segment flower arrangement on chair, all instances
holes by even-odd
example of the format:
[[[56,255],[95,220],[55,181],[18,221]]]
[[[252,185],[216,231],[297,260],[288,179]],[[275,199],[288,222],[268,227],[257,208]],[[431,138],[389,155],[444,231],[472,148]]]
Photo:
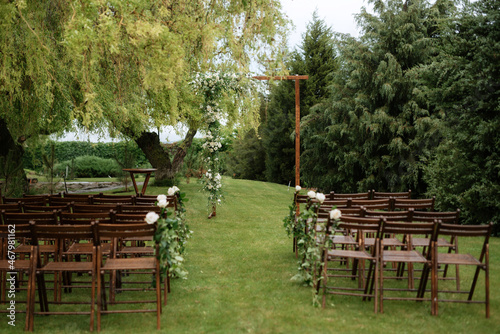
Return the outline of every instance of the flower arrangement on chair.
[[[177,204],[177,211],[169,210],[167,196],[163,194],[157,196],[156,205],[161,208],[159,215],[155,212],[150,212],[146,215],[145,220],[148,224],[157,224],[155,239],[159,246],[159,253],[155,255],[160,259],[160,269],[162,273],[162,277],[170,276],[186,279],[188,274],[183,265],[184,261],[183,254],[185,250],[185,245],[193,232],[189,228],[185,216],[184,202],[187,201],[185,193],[181,193],[178,187],[175,186],[168,189],[168,196],[176,196]]]

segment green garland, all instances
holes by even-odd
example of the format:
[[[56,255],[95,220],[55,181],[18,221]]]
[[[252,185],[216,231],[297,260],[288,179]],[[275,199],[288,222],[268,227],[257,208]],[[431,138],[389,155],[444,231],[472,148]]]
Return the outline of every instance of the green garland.
[[[284,219],[284,226],[288,235],[295,237],[298,256],[298,273],[292,277],[292,280],[303,284],[312,287],[313,299],[313,305],[319,306],[317,288],[322,278],[322,273],[324,254],[332,245],[332,239],[319,236],[316,227],[321,231],[322,235],[326,229],[327,222],[318,222],[318,215],[319,207],[324,199],[324,195],[319,193],[309,192],[309,198],[305,209],[296,217],[297,204],[294,196],[294,202],[289,208],[289,213]],[[333,218],[330,212],[331,221],[335,224],[330,228],[334,228],[340,216],[335,215]],[[295,195],[299,195],[300,187],[297,187]],[[313,202],[313,198],[320,198],[319,202]]]
[[[156,255],[160,262],[160,269],[162,277],[170,276],[179,278],[186,279],[188,273],[184,266],[184,259],[183,255],[185,252],[187,240],[190,238],[193,232],[190,230],[186,220],[186,211],[183,204],[188,201],[185,193],[181,193],[179,189],[175,186],[169,189],[168,193],[176,196],[178,205],[176,211],[168,209],[168,203],[164,194],[157,197],[157,205],[161,208],[159,216],[153,212],[148,213],[145,220],[149,223],[157,222],[157,227],[154,239],[159,245],[159,251]]]

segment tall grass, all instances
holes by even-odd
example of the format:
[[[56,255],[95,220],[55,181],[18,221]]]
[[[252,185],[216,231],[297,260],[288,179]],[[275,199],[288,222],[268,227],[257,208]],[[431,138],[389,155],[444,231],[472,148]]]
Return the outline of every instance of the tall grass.
[[[492,333],[500,331],[499,252],[500,241],[496,239],[491,240],[490,250],[491,282],[491,319],[485,319],[484,305],[440,304],[440,315],[436,317],[430,316],[430,305],[426,303],[388,301],[384,303],[384,314],[374,314],[372,303],[362,302],[360,298],[335,296],[329,297],[326,309],[312,307],[312,290],[290,280],[297,270],[297,261],[292,251],[292,242],[286,235],[282,222],[293,196],[293,190],[281,185],[251,181],[224,179],[226,194],[225,204],[217,209],[217,217],[209,220],[206,198],[196,182],[178,185],[188,196],[187,208],[190,228],[195,232],[187,247],[186,266],[189,272],[188,280],[173,280],[171,293],[162,315],[162,332],[167,333],[342,333],[363,331],[369,333]],[[103,333],[144,333],[155,332],[155,314],[116,314],[104,316],[102,323]],[[35,320],[35,331],[42,333],[72,333],[85,332],[88,327],[88,316],[37,316]],[[21,332],[23,321],[19,319],[17,328],[7,328],[5,318],[0,323],[0,332]],[[167,189],[150,186],[147,194],[165,193]],[[477,248],[480,243],[463,243],[461,248]],[[478,295],[484,295],[483,275],[477,290]]]

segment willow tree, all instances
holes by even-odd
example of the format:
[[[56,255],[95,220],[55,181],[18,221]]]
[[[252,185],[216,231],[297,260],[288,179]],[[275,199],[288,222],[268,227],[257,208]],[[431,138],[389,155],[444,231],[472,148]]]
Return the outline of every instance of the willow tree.
[[[68,18],[69,13],[59,1],[13,1],[0,3],[0,169],[5,182],[3,186],[4,194],[16,196],[26,190],[26,177],[22,167],[23,145],[41,135],[63,130],[70,124],[72,100],[78,104],[78,95],[74,96],[68,88],[73,85],[67,68],[60,65],[65,63],[65,51],[60,43],[63,29],[62,25]]]
[[[23,154],[18,138],[30,138],[35,134],[48,133],[69,127],[73,119],[81,126],[90,130],[107,131],[113,136],[126,136],[136,141],[154,167],[159,168],[155,176],[158,181],[172,178],[180,166],[196,132],[203,127],[203,112],[200,108],[201,98],[189,85],[194,72],[217,71],[247,71],[252,59],[273,59],[280,62],[279,45],[285,42],[286,22],[280,11],[281,7],[278,0],[263,0],[219,1],[197,0],[155,1],[145,0],[125,1],[121,0],[99,1],[54,0],[24,1],[19,0],[1,4],[0,11],[2,28],[0,33],[1,39],[0,88],[2,92],[0,119],[0,131],[18,151],[17,157]],[[257,119],[257,104],[254,98],[235,99],[228,95],[223,103],[227,124],[251,122]],[[189,129],[183,142],[172,155],[160,146],[159,135],[153,130],[162,126],[185,124]]]
[[[92,129],[106,125],[112,135],[122,134],[135,140],[153,166],[158,169],[156,176],[157,181],[172,179],[180,167],[193,138],[199,129],[203,129],[203,110],[199,107],[203,102],[201,95],[194,91],[189,84],[195,72],[216,71],[247,71],[252,59],[272,58],[279,62],[279,56],[273,55],[273,45],[277,50],[284,37],[286,22],[280,12],[279,0],[214,1],[190,0],[164,1],[127,1],[115,0],[73,4],[71,17],[66,23],[63,43],[72,57],[70,68],[80,87],[83,96],[82,101],[74,110],[74,115],[82,126]],[[257,114],[255,98],[237,99],[227,96],[223,107],[228,123],[254,121]],[[152,130],[167,125],[176,125],[180,123],[189,128],[185,137],[172,156],[161,147],[158,133]]]

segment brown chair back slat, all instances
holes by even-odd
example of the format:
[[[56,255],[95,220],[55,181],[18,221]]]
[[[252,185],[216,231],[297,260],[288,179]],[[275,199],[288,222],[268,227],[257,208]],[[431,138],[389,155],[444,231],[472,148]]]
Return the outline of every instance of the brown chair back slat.
[[[385,218],[387,222],[388,221],[411,222],[412,220],[413,214],[413,210],[401,211],[381,211],[369,210],[363,207],[363,217],[368,218]]]
[[[87,212],[83,213],[77,212],[79,213],[63,213],[65,212],[60,213],[60,224],[66,224],[70,225],[85,224],[89,225],[93,222],[98,221],[102,223],[111,223],[111,212]]]
[[[392,206],[392,200],[387,198],[388,199],[367,200],[357,199],[353,199],[351,202],[351,207],[365,207],[366,209],[375,210],[390,210]]]
[[[71,208],[69,204],[56,206],[44,206],[34,205],[22,204],[23,212],[27,213],[44,212],[51,212],[55,211],[60,212],[68,212],[72,209]]]
[[[372,190],[372,199],[377,199],[392,198],[396,198],[411,199],[411,189],[406,192],[378,192],[374,190]]]
[[[71,206],[72,210],[72,212],[82,212],[80,213],[89,212],[108,212],[112,211],[119,212],[120,210],[120,205],[112,204],[97,204],[99,205],[93,204],[78,204],[76,203]]]
[[[393,210],[405,210],[412,209],[416,211],[417,210],[423,210],[434,211],[435,196],[431,198],[423,199],[407,199],[395,198],[393,204]]]
[[[84,204],[92,204],[92,196],[90,195],[86,197],[69,197],[53,198],[49,198],[49,205],[55,206],[60,205],[67,205],[67,204],[71,205],[75,203]]]
[[[58,224],[58,215],[56,211],[51,212],[44,212],[22,213],[2,213],[2,218],[5,224],[28,224],[32,221],[38,224],[54,225]]]
[[[329,195],[329,200],[346,199],[351,199],[368,200],[372,199],[372,195],[371,191],[367,191],[366,193],[336,193],[332,190]]]
[[[414,211],[413,214],[412,221],[417,222],[431,222],[435,220],[439,220],[444,223],[449,224],[459,224],[460,209],[455,210],[457,211],[446,212],[426,211]]]

